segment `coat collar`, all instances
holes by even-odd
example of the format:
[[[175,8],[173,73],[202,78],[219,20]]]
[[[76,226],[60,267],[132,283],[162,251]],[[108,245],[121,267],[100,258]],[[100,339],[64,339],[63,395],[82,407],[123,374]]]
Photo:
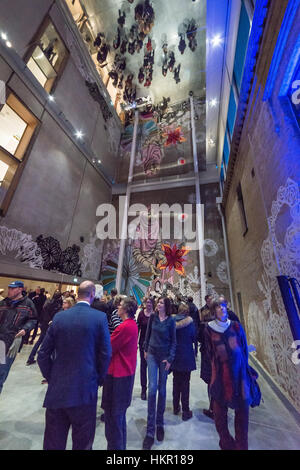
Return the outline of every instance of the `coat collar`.
[[[192,317],[184,315],[176,315],[175,317],[176,325],[176,329],[179,329],[184,328],[193,323],[193,321]]]

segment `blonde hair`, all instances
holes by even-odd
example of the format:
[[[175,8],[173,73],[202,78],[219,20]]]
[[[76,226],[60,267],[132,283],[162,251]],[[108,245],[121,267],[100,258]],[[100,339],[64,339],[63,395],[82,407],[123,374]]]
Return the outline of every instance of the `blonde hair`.
[[[71,308],[72,307],[75,305],[75,300],[71,297],[66,297],[68,298],[64,298],[63,301],[63,302],[67,302]]]
[[[190,313],[189,312],[189,307],[186,303],[182,302],[179,305],[178,310],[178,314],[186,312]]]

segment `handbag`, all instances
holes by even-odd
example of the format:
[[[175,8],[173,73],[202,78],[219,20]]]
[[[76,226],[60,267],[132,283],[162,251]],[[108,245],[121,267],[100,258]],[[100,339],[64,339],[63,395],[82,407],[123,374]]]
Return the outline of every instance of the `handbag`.
[[[260,404],[262,397],[261,391],[259,385],[257,381],[259,375],[258,374],[254,368],[252,368],[248,363],[248,373],[250,381],[250,394],[252,401],[249,405],[253,408],[260,405]]]
[[[250,390],[250,395],[251,399],[250,406],[253,408],[259,406],[261,402],[262,398],[262,394],[258,383],[257,380],[259,376],[258,372],[252,367],[248,364],[248,359],[244,353],[244,358],[246,362],[247,368],[247,373],[249,378]],[[235,327],[236,331],[240,331],[240,325],[236,322]]]

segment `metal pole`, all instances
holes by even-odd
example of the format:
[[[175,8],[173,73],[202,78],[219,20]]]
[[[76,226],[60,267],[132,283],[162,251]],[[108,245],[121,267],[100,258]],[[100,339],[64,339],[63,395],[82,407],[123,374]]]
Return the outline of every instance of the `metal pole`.
[[[121,293],[122,279],[123,264],[125,249],[127,238],[128,216],[128,210],[130,201],[131,185],[133,177],[133,171],[135,159],[136,149],[136,142],[139,114],[137,109],[135,112],[134,126],[132,144],[131,149],[130,162],[125,200],[123,211],[122,224],[121,230],[120,245],[118,261],[118,266],[116,280],[116,287],[119,293]]]
[[[193,96],[190,96],[191,122],[192,137],[193,153],[194,166],[195,178],[196,202],[196,213],[197,235],[199,246],[199,267],[200,271],[201,293],[201,298],[202,306],[205,305],[206,285],[205,269],[204,250],[204,221],[202,211],[201,199],[200,194],[200,183],[198,161],[195,129],[194,108],[193,100]]]

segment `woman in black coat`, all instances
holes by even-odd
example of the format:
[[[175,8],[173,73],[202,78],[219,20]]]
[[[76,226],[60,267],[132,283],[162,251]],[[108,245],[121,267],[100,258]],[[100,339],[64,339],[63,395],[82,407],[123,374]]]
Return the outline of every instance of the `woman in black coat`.
[[[182,420],[186,421],[191,418],[193,414],[189,407],[189,403],[190,381],[191,371],[196,369],[195,354],[194,348],[196,331],[193,319],[189,315],[189,306],[183,302],[179,304],[177,316],[175,316],[176,326],[176,339],[177,343],[175,359],[172,364],[173,378],[173,404],[174,414],[179,414],[180,410],[180,400],[181,398],[182,410]]]

